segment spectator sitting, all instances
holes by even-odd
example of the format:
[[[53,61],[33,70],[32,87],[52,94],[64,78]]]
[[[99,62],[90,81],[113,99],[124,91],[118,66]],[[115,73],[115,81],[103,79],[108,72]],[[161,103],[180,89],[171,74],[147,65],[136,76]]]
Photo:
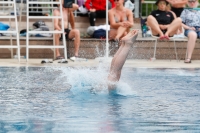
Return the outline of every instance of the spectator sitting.
[[[96,17],[97,18],[106,18],[106,0],[86,0],[85,5],[85,6],[89,12],[88,14],[89,16],[90,26],[95,26]],[[115,6],[114,1],[115,0],[110,0],[110,1],[112,5],[113,8]]]
[[[184,31],[185,36],[189,37],[188,38],[186,58],[184,62],[187,63],[191,63],[191,58],[195,45],[195,44],[197,37],[200,38],[200,11],[195,10],[191,9],[184,9],[180,16],[182,20],[184,29],[185,29],[185,33]],[[199,3],[198,0],[189,0],[187,4],[189,8],[194,8],[198,7]]]
[[[176,31],[180,28],[182,20],[179,18],[174,18],[173,14],[171,12],[167,11],[166,10],[166,6],[168,3],[167,1],[163,0],[157,0],[155,4],[158,6],[158,9],[153,11],[152,12],[147,18],[147,25],[150,26],[151,30],[153,35],[158,36],[159,36],[161,40],[165,39],[169,40],[169,37],[172,36],[178,32]]]
[[[134,24],[133,19],[133,14],[131,10],[124,7],[124,0],[115,0],[115,7],[109,10],[108,14],[110,25],[109,39],[112,40],[112,39],[117,40],[118,40],[124,36],[129,32],[129,30],[133,25]]]
[[[65,36],[66,39],[73,39],[74,37],[74,42],[75,50],[74,57],[69,58],[72,60],[75,60],[78,55],[79,48],[80,44],[80,31],[77,29],[75,29],[74,18],[73,11],[78,9],[78,5],[76,4],[72,4],[72,8],[66,8],[62,7],[63,15],[64,24]],[[61,27],[62,22],[61,19],[57,18],[54,19],[54,24],[55,30],[60,31],[62,31],[62,25]],[[60,38],[62,38],[62,35],[60,34],[55,34],[55,44],[58,45],[59,45]],[[59,49],[56,49],[56,59],[63,59],[64,57],[60,55]],[[60,11],[59,9],[55,9],[53,13],[55,17],[56,16],[60,16]],[[70,22],[71,27],[72,29],[70,30],[68,26],[69,23]],[[63,5],[64,4],[64,0],[62,0]],[[69,22],[68,23],[68,18],[69,20]]]

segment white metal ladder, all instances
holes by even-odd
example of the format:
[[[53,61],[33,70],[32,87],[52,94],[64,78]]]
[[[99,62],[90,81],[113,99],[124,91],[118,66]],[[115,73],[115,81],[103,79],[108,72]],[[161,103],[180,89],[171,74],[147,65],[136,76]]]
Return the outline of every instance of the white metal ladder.
[[[13,58],[13,50],[14,48],[18,50],[16,52],[19,63],[20,61],[20,47],[19,34],[18,23],[17,18],[16,7],[16,3],[15,1],[17,0],[12,0],[7,1],[0,1],[0,4],[3,5],[3,8],[12,8],[12,9],[14,13],[12,16],[9,9],[9,13],[8,15],[0,16],[0,19],[9,19],[10,25],[13,18],[15,22],[15,30],[11,31],[7,30],[9,31],[0,31],[0,33],[5,33],[14,34],[12,33],[16,34],[16,45],[13,45],[13,38],[15,38],[11,35],[9,36],[10,40],[10,43],[12,44],[8,45],[0,45],[0,48],[7,48],[11,50],[11,58]],[[11,5],[13,6],[10,6]]]
[[[27,0],[27,25],[26,42],[26,61],[30,60],[29,59],[29,50],[30,48],[37,49],[37,48],[40,49],[52,49],[54,50],[56,48],[63,48],[64,50],[64,56],[66,60],[67,58],[67,54],[66,41],[64,29],[64,25],[62,8],[62,2],[61,0],[57,1],[59,2],[51,0],[46,1],[48,0],[33,1]],[[53,34],[58,33],[62,34],[63,37],[62,42],[63,40],[63,45],[55,46],[56,45],[29,45],[29,34],[31,34],[32,33],[51,33]],[[29,31],[29,19],[33,19],[37,20],[38,19],[42,20],[49,19],[55,19],[53,18],[57,18],[61,19],[62,25],[62,31],[56,31],[53,29],[54,30],[44,31]],[[59,3],[60,16],[29,16],[29,8],[32,8],[28,6],[30,5],[28,4],[47,4],[51,5],[56,4],[58,5]],[[53,9],[53,6],[49,7]],[[53,43],[54,44],[54,40]]]

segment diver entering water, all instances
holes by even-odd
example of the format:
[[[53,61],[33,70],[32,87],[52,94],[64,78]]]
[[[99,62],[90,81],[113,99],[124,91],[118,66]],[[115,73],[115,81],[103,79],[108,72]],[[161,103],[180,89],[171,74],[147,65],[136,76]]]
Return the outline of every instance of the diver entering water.
[[[113,90],[115,86],[115,85],[119,80],[121,75],[121,71],[124,64],[131,48],[136,39],[138,35],[138,30],[133,30],[131,31],[125,36],[121,39],[121,44],[119,48],[115,54],[112,60],[109,73],[108,78],[108,87],[109,91]]]

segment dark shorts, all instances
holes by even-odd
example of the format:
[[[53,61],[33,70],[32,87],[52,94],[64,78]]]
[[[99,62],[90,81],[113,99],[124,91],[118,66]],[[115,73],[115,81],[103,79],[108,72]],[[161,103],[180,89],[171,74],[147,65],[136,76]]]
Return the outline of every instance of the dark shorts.
[[[165,34],[167,30],[160,30],[164,33],[162,34]],[[161,36],[158,34],[153,36],[159,36],[157,37]]]
[[[199,29],[200,27],[197,26],[195,27],[196,31],[192,30],[188,29],[190,30],[186,29],[185,30],[184,35],[188,37],[189,32],[196,32],[197,34],[197,38],[200,38],[200,33]]]
[[[70,39],[69,38],[70,29],[64,29],[65,33],[66,33],[65,36],[66,39]],[[61,35],[60,39],[61,41],[63,37],[61,33]]]
[[[171,9],[176,15],[176,17],[180,17],[181,14],[184,9],[185,8],[177,8],[171,7]]]
[[[164,34],[168,31],[166,30],[161,30],[163,33]]]

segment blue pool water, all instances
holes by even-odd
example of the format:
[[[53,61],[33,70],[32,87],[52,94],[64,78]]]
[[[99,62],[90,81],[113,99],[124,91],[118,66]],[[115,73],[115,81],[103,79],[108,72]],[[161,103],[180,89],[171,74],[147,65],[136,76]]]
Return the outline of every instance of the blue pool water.
[[[123,68],[121,79],[115,90],[117,94],[111,95],[108,94],[106,83],[108,68],[79,68],[45,67],[0,67],[0,133],[14,132],[17,133],[21,132],[34,133],[86,133],[149,133],[153,132],[158,133],[168,132],[173,133],[200,133],[200,69],[168,69],[128,68]]]

